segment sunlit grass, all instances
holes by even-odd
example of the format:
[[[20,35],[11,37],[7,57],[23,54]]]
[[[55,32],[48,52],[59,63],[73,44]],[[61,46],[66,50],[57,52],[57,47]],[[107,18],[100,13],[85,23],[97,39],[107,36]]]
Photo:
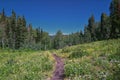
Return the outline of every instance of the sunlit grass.
[[[51,76],[53,69],[53,65],[54,59],[53,61],[52,56],[49,52],[45,51],[44,52],[42,51],[7,51],[1,50],[0,53],[0,80],[44,80]]]
[[[63,48],[65,49],[60,50],[60,56],[66,58],[65,61],[65,71],[66,79],[64,80],[94,80],[107,79],[116,80],[120,79],[119,74],[120,76],[120,50],[120,39],[113,40],[99,41],[96,42],[83,44],[75,46],[69,47]]]
[[[6,50],[0,49],[0,80],[46,80],[51,77],[52,77],[53,74],[52,74],[55,69],[55,60],[52,54],[54,53],[63,58],[65,71],[65,80],[106,80],[119,80],[120,78],[120,50],[120,39],[116,39],[112,40],[100,41],[95,42],[77,45],[76,46],[66,47],[62,49],[58,50],[41,51],[23,50],[12,50],[8,49]]]

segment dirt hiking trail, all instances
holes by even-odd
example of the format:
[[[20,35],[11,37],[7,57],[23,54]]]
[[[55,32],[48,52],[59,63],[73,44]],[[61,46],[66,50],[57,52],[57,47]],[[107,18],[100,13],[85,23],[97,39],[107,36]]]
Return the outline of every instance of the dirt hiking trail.
[[[62,58],[61,58],[55,54],[53,54],[53,58],[54,57],[56,61],[55,70],[53,73],[52,79],[50,80],[64,80],[64,64],[62,60]]]

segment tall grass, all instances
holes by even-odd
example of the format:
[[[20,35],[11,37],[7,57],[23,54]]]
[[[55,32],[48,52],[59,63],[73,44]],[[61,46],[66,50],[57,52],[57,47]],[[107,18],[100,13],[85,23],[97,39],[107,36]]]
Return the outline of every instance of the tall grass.
[[[22,50],[16,50],[18,51],[6,49],[5,50],[1,49],[0,50],[0,80],[47,80],[48,77],[51,77],[54,70],[53,67],[55,62],[51,53],[56,53],[60,56],[64,58],[65,68],[65,80],[120,80],[120,39],[116,39],[112,40],[100,41],[95,42],[78,45],[64,48],[59,50],[43,51]]]
[[[0,80],[44,80],[51,76],[53,65],[53,61],[50,57],[50,53],[46,51],[47,52],[35,51],[36,52],[32,51],[16,51],[0,50]]]
[[[65,48],[60,51],[60,56],[64,57],[65,59],[65,70],[66,80],[119,80],[120,78],[120,47],[120,39],[116,39],[112,40],[100,41],[84,44],[79,45]],[[65,55],[68,54],[67,56]]]

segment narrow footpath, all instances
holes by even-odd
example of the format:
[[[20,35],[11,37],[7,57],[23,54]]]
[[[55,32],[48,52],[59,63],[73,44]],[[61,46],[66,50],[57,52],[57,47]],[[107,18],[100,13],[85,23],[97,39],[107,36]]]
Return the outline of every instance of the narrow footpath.
[[[53,73],[53,76],[51,80],[64,80],[64,64],[61,58],[55,54],[53,54],[53,58],[54,57],[56,61],[56,65],[55,70]]]

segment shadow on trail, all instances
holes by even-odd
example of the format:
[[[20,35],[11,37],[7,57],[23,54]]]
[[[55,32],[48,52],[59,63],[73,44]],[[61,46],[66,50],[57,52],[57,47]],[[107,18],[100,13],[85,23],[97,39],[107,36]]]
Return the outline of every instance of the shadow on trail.
[[[51,80],[64,80],[64,64],[61,58],[55,54],[53,54],[53,58],[54,57],[56,61],[56,65],[55,70],[53,74],[53,76]]]

